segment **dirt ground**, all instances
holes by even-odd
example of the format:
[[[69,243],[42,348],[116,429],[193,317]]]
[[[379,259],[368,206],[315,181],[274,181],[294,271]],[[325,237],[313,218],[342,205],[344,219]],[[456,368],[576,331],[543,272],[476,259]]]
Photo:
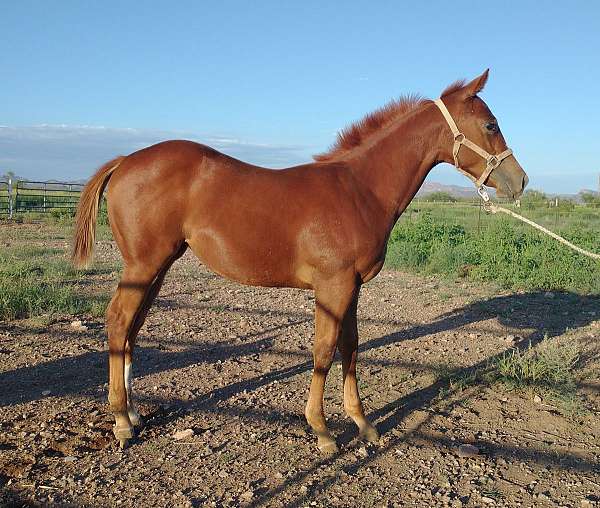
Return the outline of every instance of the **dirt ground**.
[[[462,281],[447,281],[385,270],[362,289],[359,310],[361,345],[359,360],[360,386],[368,415],[383,435],[377,445],[358,442],[353,424],[342,412],[340,363],[336,360],[328,380],[325,403],[330,425],[337,437],[341,452],[332,458],[321,456],[302,416],[312,367],[313,297],[308,291],[244,287],[213,275],[187,253],[172,269],[140,335],[134,363],[134,386],[145,425],[123,452],[114,444],[107,404],[107,354],[103,320],[83,316],[65,316],[48,324],[20,321],[0,322],[0,504],[12,506],[362,506],[600,506],[600,387],[599,378],[600,299],[565,293],[508,293]],[[454,368],[459,376],[515,345],[540,341],[546,336],[577,342],[582,349],[580,407],[569,412],[531,391],[510,391],[498,385],[450,386],[443,374]],[[96,292],[116,287],[117,275],[104,273],[91,277],[89,291]],[[96,258],[114,261],[118,252],[108,240],[100,243]],[[459,445],[473,444],[480,453],[463,458]],[[70,324],[80,318],[88,329],[80,332]],[[174,433],[189,429],[187,437],[177,440]]]

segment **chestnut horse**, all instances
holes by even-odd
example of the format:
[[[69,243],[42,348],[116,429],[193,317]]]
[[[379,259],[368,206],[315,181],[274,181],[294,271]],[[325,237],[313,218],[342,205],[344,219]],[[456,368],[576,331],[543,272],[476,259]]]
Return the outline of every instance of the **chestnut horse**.
[[[265,169],[235,159],[206,146],[188,141],[166,141],[113,160],[102,166],[85,187],[77,211],[73,258],[77,267],[87,266],[91,258],[95,239],[96,217],[102,193],[110,179],[107,195],[110,226],[125,263],[121,280],[106,312],[109,352],[109,403],[115,418],[114,434],[123,447],[141,420],[132,403],[131,368],[135,339],[172,263],[190,247],[200,261],[217,273],[246,285],[311,289],[315,291],[315,334],[313,351],[314,367],[304,416],[318,437],[318,448],[325,452],[337,451],[336,442],[327,428],[323,408],[324,384],[337,347],[342,355],[344,409],[357,425],[361,437],[372,442],[380,436],[365,416],[357,388],[356,368],[358,336],[357,309],[360,287],[378,274],[384,263],[387,242],[393,225],[415,195],[430,170],[441,161],[458,165],[457,151],[464,139],[481,150],[461,150],[461,169],[466,175],[516,199],[522,192],[528,178],[506,145],[495,118],[478,94],[487,82],[488,70],[468,84],[458,82],[443,91],[442,104],[410,96],[391,103],[341,132],[331,151],[315,157],[315,162],[280,170]],[[506,152],[490,171],[482,156]]]

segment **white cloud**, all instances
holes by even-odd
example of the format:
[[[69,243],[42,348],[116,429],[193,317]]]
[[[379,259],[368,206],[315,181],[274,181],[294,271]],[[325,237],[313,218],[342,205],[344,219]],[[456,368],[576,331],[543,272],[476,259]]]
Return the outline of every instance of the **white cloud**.
[[[23,177],[34,179],[51,179],[76,180],[89,177],[97,167],[117,155],[128,154],[161,141],[172,139],[187,139],[203,143],[232,156],[251,163],[271,167],[284,167],[310,161],[310,152],[308,147],[292,145],[280,145],[261,143],[255,143],[233,137],[213,135],[201,135],[197,133],[128,128],[116,128],[100,126],[44,125],[22,127],[0,126],[0,174],[10,170]]]

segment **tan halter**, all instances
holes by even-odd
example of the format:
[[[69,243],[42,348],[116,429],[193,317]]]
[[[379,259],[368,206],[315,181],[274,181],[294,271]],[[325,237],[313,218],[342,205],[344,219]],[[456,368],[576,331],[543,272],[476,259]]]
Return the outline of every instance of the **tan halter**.
[[[484,183],[492,172],[495,169],[500,165],[503,160],[512,154],[512,150],[509,148],[497,155],[492,155],[471,141],[459,130],[450,113],[441,99],[436,99],[434,102],[441,111],[449,126],[454,137],[453,154],[454,162],[456,169],[465,175],[474,182],[478,193],[486,203],[490,200],[489,196],[483,188]],[[458,155],[460,148],[463,144],[486,160],[486,167],[481,176],[477,178],[462,169],[459,164]]]

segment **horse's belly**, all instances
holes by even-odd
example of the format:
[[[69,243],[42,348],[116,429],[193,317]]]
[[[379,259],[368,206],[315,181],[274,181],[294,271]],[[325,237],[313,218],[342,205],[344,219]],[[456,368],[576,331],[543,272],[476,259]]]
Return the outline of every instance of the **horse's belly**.
[[[202,263],[218,274],[246,285],[274,287],[297,287],[306,288],[310,285],[302,279],[302,270],[297,270],[295,266],[295,255],[288,246],[264,239],[254,239],[245,243],[244,238],[227,238],[214,232],[204,232],[186,240],[192,250]]]

